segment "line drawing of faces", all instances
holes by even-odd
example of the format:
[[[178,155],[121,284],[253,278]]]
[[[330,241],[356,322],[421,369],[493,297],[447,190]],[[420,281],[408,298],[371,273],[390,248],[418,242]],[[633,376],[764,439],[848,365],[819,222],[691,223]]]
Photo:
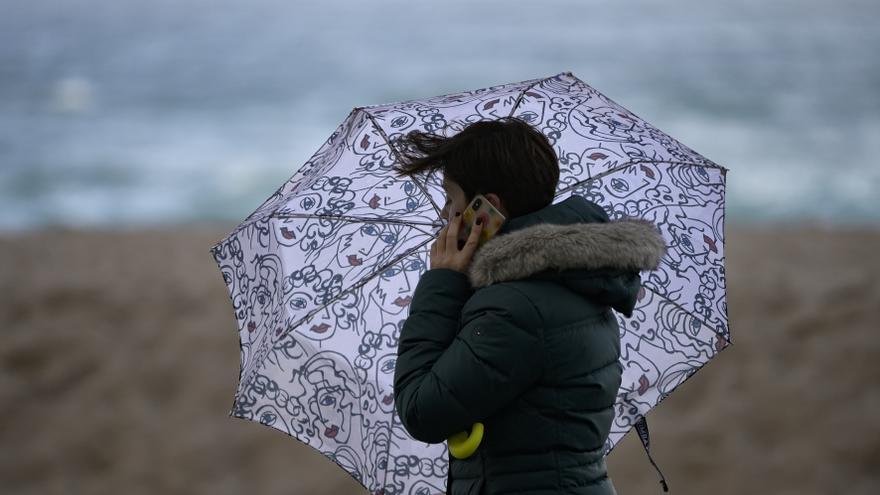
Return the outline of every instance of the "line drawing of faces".
[[[363,454],[356,451],[348,445],[340,445],[334,451],[326,453],[327,455],[355,478],[359,483],[369,486],[375,484],[374,479],[367,479],[365,475],[368,471],[363,459],[361,457]]]
[[[294,363],[302,360],[308,352],[297,338],[295,334],[288,332],[279,338],[273,345],[266,358],[266,360],[280,370],[285,372],[284,363]]]
[[[317,152],[303,164],[292,179],[284,184],[283,188],[276,193],[280,197],[289,196],[292,192],[310,188],[312,182],[324,175],[340,161],[349,149],[345,141],[352,129],[353,120],[350,114],[328,138]]]
[[[412,486],[407,494],[408,495],[430,495],[438,493],[443,493],[445,489],[435,485],[433,485],[424,480],[417,480]]]
[[[360,225],[350,224],[343,227],[336,236],[335,242],[334,263],[340,270],[346,272],[346,278],[354,281],[369,275],[375,268],[375,266],[390,258],[393,253],[392,249],[396,241],[396,237],[393,233],[383,232],[382,226],[369,222]]]
[[[384,354],[391,352],[396,353],[399,337],[398,329],[402,320],[398,321],[386,321],[385,315],[380,309],[374,308],[370,311],[371,306],[375,306],[369,297],[363,295],[364,289],[362,288],[361,299],[365,318],[357,323],[360,329],[360,343],[357,348],[357,355],[354,360],[355,371],[359,380],[364,386],[361,398],[362,414],[366,416],[373,416],[379,409],[379,402],[382,398],[378,396],[380,385],[375,382],[377,359]],[[383,407],[383,412],[387,412]]]
[[[401,225],[378,222],[365,222],[361,224],[350,224],[345,226],[336,233],[333,240],[321,249],[327,248],[327,256],[330,256],[330,245],[335,244],[336,248],[333,253],[335,259],[333,264],[343,270],[347,270],[345,278],[355,282],[369,275],[378,267],[385,264],[394,257],[400,236],[406,227]]]
[[[637,166],[633,165],[626,168],[611,176],[604,177],[602,181],[609,196],[615,199],[632,198],[641,199],[651,195],[640,192],[654,185],[655,195],[661,195],[664,188],[669,188],[664,184],[658,184],[657,180],[652,179],[644,173],[645,164]]]
[[[379,179],[372,183],[364,190],[358,194],[361,199],[359,204],[367,206],[371,209],[378,210],[384,216],[401,217],[418,210],[420,206],[420,192],[415,183],[410,179],[403,179],[383,176],[375,178]]]
[[[375,307],[380,309],[383,315],[399,315],[409,308],[412,293],[421,275],[426,269],[426,263],[420,253],[414,253],[382,271],[376,279],[377,282],[370,294],[371,301]]]
[[[379,484],[380,479],[384,484],[388,470],[388,459],[390,444],[390,423],[387,421],[377,421],[370,429],[364,437],[361,447],[365,455],[366,464],[370,478],[376,481],[376,486],[371,487],[371,490],[385,488]]]
[[[306,315],[309,309],[313,307],[312,295],[310,291],[301,289],[297,290],[293,290],[285,287],[284,301],[284,305],[291,320],[285,322],[289,325]],[[289,277],[285,277],[285,286],[288,286]]]
[[[258,420],[261,424],[275,428],[290,434],[291,432],[286,424],[285,417],[276,405],[269,404],[265,404],[258,407],[254,413],[254,419]]]
[[[380,123],[387,124],[385,127],[386,134],[388,134],[389,139],[393,139],[395,135],[407,132],[412,125],[416,122],[416,118],[412,115],[400,109],[396,108],[389,112],[377,117],[376,118]]]
[[[247,293],[247,305],[249,312],[245,325],[247,329],[249,344],[260,338],[272,321],[277,306],[275,300],[278,289],[278,278],[281,268],[281,262],[277,255],[269,254],[265,255],[256,255],[256,269]]]
[[[214,254],[215,259],[219,264],[223,279],[229,290],[238,328],[240,357],[240,369],[244,369],[249,362],[251,353],[251,333],[248,322],[247,290],[249,280],[242,262],[243,255],[241,249],[239,240],[237,236],[233,236],[227,242],[220,244]]]
[[[690,359],[686,361],[681,361],[673,364],[663,371],[657,383],[657,389],[663,398],[668,395],[678,386],[699,369],[701,363],[697,360]]]
[[[409,483],[416,484],[416,480],[428,478],[442,482],[448,472],[448,464],[444,458],[448,451],[435,448],[443,444],[433,444],[431,449],[420,450],[417,454],[413,453],[399,453],[390,457],[389,461],[391,466],[390,473],[392,480],[392,485],[404,487]],[[405,493],[412,493],[412,488]]]
[[[547,97],[534,91],[527,91],[524,96],[519,106],[515,116],[536,128],[544,122],[544,116],[548,101]]]
[[[357,281],[363,274],[351,269],[347,260],[344,264],[339,262],[338,249],[342,246],[351,245],[352,234],[339,234],[337,230],[327,239],[325,244],[319,247],[315,257],[310,264],[300,263],[300,269],[293,271],[283,279],[284,305],[287,312],[285,323],[286,327],[298,326],[300,333],[313,340],[319,341],[329,339],[337,328],[349,329],[358,318],[356,306],[358,295],[345,290]],[[331,318],[327,309],[323,308],[323,321],[317,322],[300,320],[319,305],[332,305],[335,318]],[[371,267],[366,266],[360,271],[367,272]],[[335,266],[326,266],[333,264],[332,257],[336,258]],[[337,244],[337,250],[332,249],[333,244]],[[311,315],[310,320],[315,319],[317,315]],[[351,224],[345,226],[350,229]]]
[[[576,150],[566,155],[572,161],[576,162],[582,167],[576,174],[582,173],[583,167],[587,170],[589,174],[594,175],[613,168],[624,162],[629,161],[628,157],[617,151],[606,146],[604,142],[596,147],[588,147],[582,151]]]
[[[311,340],[319,342],[333,337],[337,329],[348,330],[353,328],[358,320],[358,294],[346,289],[346,282],[341,274],[329,268],[317,269],[313,263],[293,272],[284,279],[285,308],[291,309],[286,315],[285,328],[296,327],[296,332]],[[314,312],[306,318],[302,318],[310,312]]]
[[[322,342],[331,338],[335,335],[336,327],[336,320],[331,314],[328,306],[325,306],[297,324],[295,332],[303,337],[315,342],[320,346]]]
[[[364,297],[359,291],[349,290],[331,304],[323,307],[296,325],[295,333],[317,343],[319,347],[326,341],[337,335],[338,330],[340,334],[361,335],[364,331],[361,315],[360,300]]]
[[[445,493],[439,486],[445,486],[446,479],[448,472],[448,450],[445,443],[440,444],[424,444],[425,448],[419,450],[418,455],[409,454],[402,452],[393,453],[389,451],[388,464],[388,474],[385,482],[386,488],[386,493],[415,495]]]
[[[395,352],[383,355],[378,359],[375,368],[375,382],[377,389],[376,400],[380,409],[384,412],[390,414],[394,412],[394,404],[393,383],[397,354]]]
[[[302,367],[296,376],[306,389],[308,396],[305,401],[312,416],[312,424],[317,430],[317,435],[321,443],[343,444],[348,441],[354,427],[360,425],[353,417],[359,415],[358,401],[361,394],[360,385],[356,380],[352,367],[347,358],[338,352],[330,351],[320,351],[311,357]]]
[[[487,95],[481,95],[480,99],[473,103],[478,103],[472,108],[475,113],[462,119],[456,115],[456,121],[449,125],[451,127],[458,121],[463,120],[469,123],[481,120],[495,120],[505,117],[509,115],[520,98],[520,90],[516,89],[508,92],[499,92]]]
[[[304,413],[304,408],[299,399],[305,394],[305,389],[298,383],[283,388],[274,380],[268,376],[258,373],[254,379],[241,395],[237,396],[233,407],[232,416],[258,421],[262,424],[281,430],[309,444],[309,435],[303,436],[308,422]]]
[[[595,101],[582,102],[571,112],[569,120],[573,131],[583,137],[599,142],[607,141],[618,142],[629,142],[645,145],[644,139],[648,136],[641,121],[624,109],[616,106],[595,106]]]
[[[356,195],[354,190],[348,189],[352,182],[351,177],[334,176],[327,175],[320,178],[312,185],[312,189],[322,195],[322,208],[316,211],[315,214],[325,216],[346,215],[355,205],[354,200]]]
[[[360,156],[357,165],[357,171],[362,172],[372,172],[382,169],[386,169],[393,159],[390,148],[386,140],[377,130],[373,125],[362,127],[354,140],[353,145],[350,149],[354,154]]]

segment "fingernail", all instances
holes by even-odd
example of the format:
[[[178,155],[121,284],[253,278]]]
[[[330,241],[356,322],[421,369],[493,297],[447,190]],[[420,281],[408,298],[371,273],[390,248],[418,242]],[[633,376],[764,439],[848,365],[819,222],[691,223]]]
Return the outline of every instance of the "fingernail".
[[[457,217],[460,216],[460,212],[456,212],[455,216]]]
[[[482,223],[482,218],[478,218],[476,222],[477,225],[481,225]]]

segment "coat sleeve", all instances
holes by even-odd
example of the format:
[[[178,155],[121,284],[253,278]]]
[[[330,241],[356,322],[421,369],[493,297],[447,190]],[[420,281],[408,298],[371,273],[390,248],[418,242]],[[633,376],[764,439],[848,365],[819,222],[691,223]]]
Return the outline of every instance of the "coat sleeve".
[[[484,420],[508,404],[538,379],[543,369],[543,332],[537,312],[527,298],[515,289],[499,285],[483,289],[459,332],[459,320],[462,308],[473,293],[466,275],[447,269],[432,269],[423,274],[413,295],[409,316],[404,324],[399,342],[394,377],[395,406],[401,422],[413,438],[429,443],[440,443],[455,433],[468,430],[474,422]]]

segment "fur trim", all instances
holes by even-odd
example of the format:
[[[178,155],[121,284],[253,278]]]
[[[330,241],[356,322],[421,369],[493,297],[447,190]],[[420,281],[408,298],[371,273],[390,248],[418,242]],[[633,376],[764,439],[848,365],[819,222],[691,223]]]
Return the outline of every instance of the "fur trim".
[[[494,283],[525,278],[535,273],[554,268],[559,271],[570,269],[622,268],[642,271],[657,269],[660,261],[666,253],[666,243],[656,226],[648,220],[633,218],[603,223],[577,223],[564,225],[540,224],[527,227],[494,237],[476,251],[468,271],[468,276],[473,287],[484,287]]]

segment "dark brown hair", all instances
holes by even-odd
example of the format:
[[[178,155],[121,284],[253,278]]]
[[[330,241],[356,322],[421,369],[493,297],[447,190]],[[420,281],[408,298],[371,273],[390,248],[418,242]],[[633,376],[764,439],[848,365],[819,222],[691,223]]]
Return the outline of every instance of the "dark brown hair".
[[[415,130],[391,140],[400,155],[400,163],[391,167],[401,176],[409,176],[438,170],[461,187],[468,202],[477,194],[497,193],[512,218],[535,211],[552,204],[560,174],[557,155],[545,136],[526,122],[513,116],[499,119],[474,122],[450,138]]]

